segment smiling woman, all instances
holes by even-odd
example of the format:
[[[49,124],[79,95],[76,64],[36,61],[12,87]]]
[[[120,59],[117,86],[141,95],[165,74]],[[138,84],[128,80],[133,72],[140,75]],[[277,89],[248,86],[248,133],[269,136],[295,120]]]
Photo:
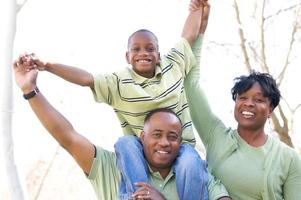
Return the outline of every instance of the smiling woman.
[[[301,158],[295,150],[280,142],[266,133],[264,127],[266,121],[278,104],[280,99],[280,92],[277,87],[276,82],[269,74],[253,72],[247,76],[241,76],[237,78],[232,91],[232,96],[235,101],[234,114],[237,124],[237,129],[228,128],[212,111],[204,94],[199,85],[199,77],[198,68],[190,73],[185,83],[185,89],[187,96],[193,122],[206,148],[206,156],[210,172],[216,177],[221,180],[227,189],[232,199],[261,199],[265,200],[276,199],[301,199],[301,193],[297,191],[301,188]]]

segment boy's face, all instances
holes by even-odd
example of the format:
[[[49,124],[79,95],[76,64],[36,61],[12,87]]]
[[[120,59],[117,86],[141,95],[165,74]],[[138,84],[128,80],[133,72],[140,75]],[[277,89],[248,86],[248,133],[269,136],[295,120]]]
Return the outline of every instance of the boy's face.
[[[155,67],[159,60],[160,55],[158,51],[158,46],[156,38],[150,33],[148,32],[137,32],[130,38],[128,46],[128,50],[126,53],[126,58],[128,63],[132,65],[134,71],[138,74],[144,77],[148,78],[152,78],[155,74]]]

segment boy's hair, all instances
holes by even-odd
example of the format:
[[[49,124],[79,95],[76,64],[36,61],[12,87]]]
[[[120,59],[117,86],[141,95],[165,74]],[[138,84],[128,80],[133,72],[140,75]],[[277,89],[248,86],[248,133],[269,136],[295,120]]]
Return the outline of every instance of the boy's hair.
[[[157,37],[154,33],[146,29],[140,29],[136,31],[129,36],[128,41],[128,45],[127,45],[129,49],[129,47],[130,41],[134,34],[135,35],[137,33],[141,32],[145,32],[150,34],[155,38],[157,45],[158,51],[159,49],[158,38]]]
[[[269,74],[268,73],[264,73],[253,71],[249,74],[251,75],[245,76],[243,75],[234,79],[235,84],[231,90],[232,95],[232,99],[235,101],[238,95],[240,95],[245,92],[249,90],[256,82],[259,83],[262,89],[264,96],[268,98],[270,100],[272,108],[274,109],[279,103],[281,95],[276,83],[275,79]]]
[[[157,108],[152,110],[146,115],[146,116],[144,120],[144,124],[146,124],[150,119],[153,115],[160,112],[169,113],[175,116],[176,116],[179,121],[179,122],[181,125],[182,128],[182,123],[180,118],[179,117],[175,112],[170,109],[166,108]]]

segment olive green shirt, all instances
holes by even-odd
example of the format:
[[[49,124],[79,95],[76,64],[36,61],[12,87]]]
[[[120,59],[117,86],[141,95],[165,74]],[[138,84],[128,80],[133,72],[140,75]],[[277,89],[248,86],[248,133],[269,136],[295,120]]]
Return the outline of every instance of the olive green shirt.
[[[97,151],[88,177],[93,187],[97,197],[100,200],[117,200],[119,195],[119,189],[121,178],[121,174],[117,167],[117,158],[115,153],[106,150],[100,147],[96,147]],[[150,168],[150,174],[149,176],[150,184],[160,192],[162,193],[164,197],[168,200],[178,200],[179,198],[177,193],[175,175],[171,170],[169,174],[164,180],[158,172],[153,172]],[[209,200],[216,200],[221,197],[229,195],[219,180],[215,180],[209,173],[208,189],[209,193]],[[133,165],[133,170],[135,170],[134,167]],[[190,187],[195,187],[194,185]]]

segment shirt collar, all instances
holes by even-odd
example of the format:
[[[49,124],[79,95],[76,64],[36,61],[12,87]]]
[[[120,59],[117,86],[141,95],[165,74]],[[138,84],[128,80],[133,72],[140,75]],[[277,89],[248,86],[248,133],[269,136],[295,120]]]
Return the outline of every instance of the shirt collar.
[[[134,70],[130,69],[130,67],[131,67],[133,66],[129,66],[129,69],[131,71],[132,77],[135,82],[139,84],[145,83],[147,82],[161,79],[162,73],[162,69],[160,64],[157,64],[155,68],[155,73],[154,77],[150,78],[147,78],[140,75],[135,72]]]

